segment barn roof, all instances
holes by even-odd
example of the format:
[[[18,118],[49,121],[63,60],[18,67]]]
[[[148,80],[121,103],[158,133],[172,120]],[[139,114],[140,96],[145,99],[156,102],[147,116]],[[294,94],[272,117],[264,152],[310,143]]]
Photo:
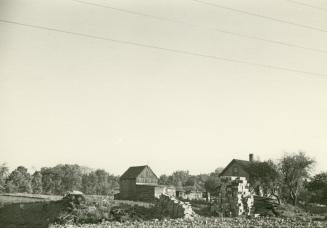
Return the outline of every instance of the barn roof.
[[[128,168],[123,174],[120,178],[121,179],[136,179],[138,176],[144,169],[149,168],[151,170],[154,175],[155,176],[156,176],[153,172],[149,166],[145,165],[143,166],[133,166]]]
[[[246,160],[233,159],[223,170],[219,175],[220,176],[222,176],[227,169],[234,163],[236,163],[240,165],[244,170],[245,171],[249,173],[250,175],[250,166],[251,162]]]

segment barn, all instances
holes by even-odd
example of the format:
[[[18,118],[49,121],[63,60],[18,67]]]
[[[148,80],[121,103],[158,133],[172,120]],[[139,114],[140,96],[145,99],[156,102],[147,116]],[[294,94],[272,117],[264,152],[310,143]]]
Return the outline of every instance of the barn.
[[[145,165],[146,166],[136,166],[130,167],[124,172],[119,181],[120,187],[119,199],[125,200],[148,201],[152,201],[156,197],[157,197],[164,191],[163,187],[158,185],[158,178],[154,172],[153,172],[149,166]]]

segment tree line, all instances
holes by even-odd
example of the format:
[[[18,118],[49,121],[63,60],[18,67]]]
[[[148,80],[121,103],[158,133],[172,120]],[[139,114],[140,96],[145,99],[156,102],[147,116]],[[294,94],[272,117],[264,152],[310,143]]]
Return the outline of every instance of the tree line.
[[[27,169],[23,166],[18,167],[10,173],[8,167],[3,163],[0,167],[0,192],[15,193],[26,193],[43,194],[62,195],[69,191],[78,190],[91,195],[95,194],[100,195],[106,195],[111,194],[119,187],[118,180],[119,177],[111,174],[102,169],[90,170],[75,164],[74,165],[68,164],[62,164],[52,167],[44,167],[32,174],[29,173]]]
[[[315,160],[302,152],[291,154],[286,154],[276,161],[269,160],[265,161],[257,161],[251,162],[247,170],[250,175],[249,182],[252,191],[263,196],[276,198],[280,202],[286,202],[294,204],[311,202],[316,203],[327,204],[327,172],[322,172],[312,176],[311,174],[315,164]],[[119,188],[119,177],[111,174],[101,169],[93,170],[77,165],[62,164],[52,167],[44,167],[32,174],[23,166],[18,167],[10,173],[8,168],[4,163],[0,167],[0,192],[17,193],[15,192],[42,194],[64,195],[68,191],[79,190],[87,194],[107,195],[111,194]],[[161,175],[159,178],[159,184],[166,185],[171,185],[184,188],[209,192],[213,196],[215,196],[215,190],[220,183],[220,179],[219,175],[223,168],[218,168],[212,172],[207,174],[191,175],[188,170],[179,170],[174,172],[170,175]]]

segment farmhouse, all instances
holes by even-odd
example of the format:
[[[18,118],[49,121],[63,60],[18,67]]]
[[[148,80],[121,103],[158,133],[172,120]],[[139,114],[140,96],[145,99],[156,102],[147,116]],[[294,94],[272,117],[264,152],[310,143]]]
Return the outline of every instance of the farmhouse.
[[[176,195],[176,190],[173,186],[168,186],[158,185],[158,178],[154,172],[153,172],[149,166],[145,165],[146,166],[136,166],[128,168],[128,170],[124,172],[119,181],[120,187],[120,192],[117,198],[124,200],[150,201],[155,199],[159,197],[163,192],[169,195]]]
[[[233,159],[223,170],[219,175],[220,176],[229,176],[246,177],[248,180],[250,176],[250,172],[249,168],[251,164],[254,160],[253,158],[254,156],[253,154],[249,154],[249,160],[243,160]]]

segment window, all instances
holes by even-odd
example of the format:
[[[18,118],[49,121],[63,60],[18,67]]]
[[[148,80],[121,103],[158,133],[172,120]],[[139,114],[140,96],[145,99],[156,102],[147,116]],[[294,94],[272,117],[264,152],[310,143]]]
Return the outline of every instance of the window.
[[[233,176],[239,176],[239,167],[235,166],[234,165],[232,172],[233,172]]]

